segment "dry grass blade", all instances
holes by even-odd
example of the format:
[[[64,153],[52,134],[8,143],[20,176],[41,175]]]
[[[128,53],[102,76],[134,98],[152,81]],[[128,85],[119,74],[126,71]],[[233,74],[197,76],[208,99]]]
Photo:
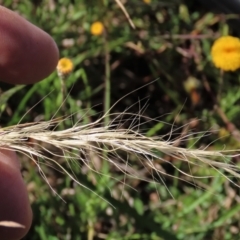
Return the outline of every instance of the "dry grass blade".
[[[136,28],[127,11],[124,6],[120,0],[115,0],[117,4],[122,10],[126,17],[129,22],[129,23],[134,30]]]
[[[24,228],[26,227],[16,222],[10,221],[0,221],[0,226],[6,227],[17,228]]]

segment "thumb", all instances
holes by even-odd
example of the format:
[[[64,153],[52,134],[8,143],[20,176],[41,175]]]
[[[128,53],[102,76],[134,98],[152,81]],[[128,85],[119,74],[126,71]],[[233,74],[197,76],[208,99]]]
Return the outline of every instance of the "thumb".
[[[31,225],[32,218],[32,214],[28,197],[27,190],[21,175],[20,168],[20,164],[16,154],[14,151],[6,149],[1,149],[0,152],[0,221],[12,221],[20,224],[24,226],[24,228],[20,228],[8,227],[0,226],[0,235],[2,240],[14,240],[21,239],[28,231]]]

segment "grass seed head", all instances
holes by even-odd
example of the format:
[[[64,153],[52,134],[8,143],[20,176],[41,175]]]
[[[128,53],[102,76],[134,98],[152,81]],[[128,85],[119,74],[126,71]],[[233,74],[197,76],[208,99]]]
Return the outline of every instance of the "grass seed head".
[[[230,151],[226,150],[218,151],[212,151],[205,149],[193,149],[183,148],[175,146],[179,139],[171,141],[164,140],[160,137],[148,137],[132,129],[123,129],[119,128],[120,124],[112,122],[109,127],[101,127],[101,122],[104,117],[95,122],[84,125],[76,124],[70,128],[63,130],[50,130],[65,120],[56,120],[18,125],[2,129],[0,136],[2,148],[11,148],[26,155],[36,163],[41,171],[41,166],[39,162],[34,159],[40,158],[49,164],[53,164],[59,168],[79,184],[82,185],[75,177],[73,173],[63,168],[59,162],[50,157],[47,157],[46,153],[50,154],[58,158],[64,158],[68,160],[76,159],[73,161],[81,162],[85,165],[92,171],[99,172],[83,157],[79,157],[79,152],[86,154],[89,152],[96,154],[102,160],[107,161],[114,167],[123,172],[126,176],[139,179],[138,170],[132,168],[128,161],[128,157],[121,155],[121,151],[128,155],[135,156],[135,161],[149,172],[153,172],[159,176],[160,181],[164,184],[163,176],[171,176],[159,166],[159,164],[167,163],[189,179],[195,179],[202,178],[191,173],[191,168],[196,167],[208,167],[220,173],[224,177],[236,185],[227,174],[239,178],[239,167],[233,164],[228,160],[235,156],[239,155],[238,151]],[[186,173],[182,170],[178,168],[174,161],[167,160],[163,155],[167,155],[174,159],[187,163],[190,170],[190,173]],[[59,149],[59,153],[51,152],[50,148],[45,146],[52,146]],[[30,146],[26,143],[26,139],[32,139],[34,144]],[[119,120],[119,114],[115,119]],[[180,141],[185,141],[185,139],[180,139]],[[155,178],[151,179],[154,183]],[[148,181],[147,179],[142,179]]]

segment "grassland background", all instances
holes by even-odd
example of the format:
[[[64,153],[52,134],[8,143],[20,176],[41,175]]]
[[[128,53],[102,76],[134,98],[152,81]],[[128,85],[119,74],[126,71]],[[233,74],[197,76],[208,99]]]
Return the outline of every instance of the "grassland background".
[[[178,145],[184,147],[206,147],[210,143],[209,149],[235,148],[239,147],[239,143],[235,137],[226,137],[213,143],[214,140],[229,134],[228,124],[224,120],[223,115],[239,129],[240,125],[239,119],[240,81],[238,72],[221,74],[211,63],[210,50],[214,39],[224,34],[238,34],[232,25],[228,25],[228,20],[237,17],[233,15],[226,15],[209,12],[207,8],[196,1],[188,0],[153,0],[148,3],[141,0],[124,0],[124,4],[137,29],[132,29],[124,14],[114,0],[104,0],[14,1],[5,1],[0,3],[17,12],[50,34],[58,45],[61,57],[71,58],[75,66],[74,70],[65,83],[69,93],[66,102],[67,107],[66,116],[77,112],[75,121],[81,119],[82,125],[91,122],[103,115],[106,76],[110,73],[109,77],[111,84],[110,99],[112,104],[130,92],[134,92],[122,99],[110,112],[121,113],[130,107],[129,112],[138,113],[143,108],[140,130],[150,136],[164,135],[170,132],[173,124],[176,131],[172,138],[182,135],[186,136],[188,132],[202,132],[207,131],[211,134],[198,141],[186,137],[186,141]],[[127,177],[112,166],[94,156],[90,159],[104,175],[95,174],[80,163],[71,165],[78,180],[99,195],[77,185],[65,175],[46,165],[43,169],[51,185],[64,200],[54,194],[39,174],[36,166],[26,159],[22,158],[22,172],[27,185],[34,215],[32,227],[25,240],[48,240],[67,239],[80,240],[115,239],[128,240],[132,239],[201,240],[239,239],[240,218],[239,189],[222,177],[221,172],[213,171],[209,168],[196,167],[189,169],[188,165],[163,155],[166,160],[172,161],[186,173],[190,172],[199,177],[209,175],[213,177],[194,180],[194,184],[190,184],[193,180],[175,170],[166,164],[159,163],[163,170],[174,176],[182,179],[163,177],[166,187],[156,175],[154,184]],[[1,126],[17,124],[23,115],[31,108],[35,106],[24,118],[22,122],[49,120],[56,112],[62,103],[61,86],[56,72],[42,82],[19,89],[15,88],[16,92],[12,98],[6,98],[1,107]],[[93,36],[90,31],[91,24],[96,21],[100,21],[104,24],[106,33],[100,36]],[[139,171],[139,177],[151,180],[152,176],[138,161],[132,167]],[[2,94],[7,92],[12,86],[1,83]],[[68,163],[61,159],[60,163],[68,167]],[[148,85],[135,92],[134,90],[147,84]],[[130,127],[128,122],[120,127]],[[67,122],[65,127],[70,127],[72,122]],[[110,205],[99,196],[109,201],[114,207]],[[150,117],[159,121],[147,121]],[[215,105],[220,107],[220,111],[216,111]],[[238,164],[238,158],[231,160]],[[186,91],[191,83],[191,91]],[[187,124],[189,128],[179,128]],[[239,179],[232,179],[238,184]],[[57,116],[64,114],[60,111]],[[17,106],[15,99],[19,99]],[[110,70],[106,69],[106,63]]]

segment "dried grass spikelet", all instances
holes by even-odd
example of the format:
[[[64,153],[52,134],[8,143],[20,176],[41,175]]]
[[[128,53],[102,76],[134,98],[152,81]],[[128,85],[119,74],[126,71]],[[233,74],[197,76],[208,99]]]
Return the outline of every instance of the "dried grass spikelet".
[[[1,129],[0,136],[0,148],[10,148],[26,155],[35,162],[44,178],[45,176],[39,162],[34,159],[39,158],[44,160],[49,164],[53,164],[66,174],[78,184],[83,186],[74,176],[74,174],[67,170],[59,163],[51,158],[46,156],[43,152],[50,151],[43,146],[52,145],[59,149],[62,154],[52,152],[52,156],[65,157],[67,161],[74,159],[83,163],[91,170],[97,172],[87,160],[79,156],[79,152],[85,153],[89,151],[96,153],[101,158],[107,161],[128,176],[134,178],[139,178],[138,171],[131,171],[126,168],[128,161],[122,158],[118,152],[122,151],[126,153],[135,155],[139,161],[137,164],[140,164],[154,172],[159,176],[166,175],[171,176],[155,165],[156,160],[170,164],[177,170],[188,177],[193,178],[204,178],[188,174],[179,169],[174,165],[174,161],[172,162],[160,157],[157,153],[160,152],[187,163],[190,167],[197,167],[207,166],[214,169],[220,173],[231,182],[236,185],[226,174],[240,178],[239,167],[225,160],[239,154],[235,151],[226,150],[220,151],[212,151],[204,149],[187,149],[175,146],[175,141],[165,141],[160,137],[149,138],[138,132],[132,129],[120,129],[118,120],[121,121],[121,116],[115,114],[115,123],[113,122],[107,127],[100,127],[104,116],[95,122],[84,125],[76,124],[70,128],[58,131],[53,130],[58,124],[67,119],[60,119],[41,122],[18,125]],[[121,159],[122,165],[116,162],[112,157],[114,155]],[[29,146],[26,142],[29,138],[35,140],[33,145]],[[104,148],[109,157],[106,159],[103,154]],[[223,169],[225,173],[221,173]]]
[[[12,228],[24,228],[26,227],[16,222],[10,221],[0,221],[0,226]]]

